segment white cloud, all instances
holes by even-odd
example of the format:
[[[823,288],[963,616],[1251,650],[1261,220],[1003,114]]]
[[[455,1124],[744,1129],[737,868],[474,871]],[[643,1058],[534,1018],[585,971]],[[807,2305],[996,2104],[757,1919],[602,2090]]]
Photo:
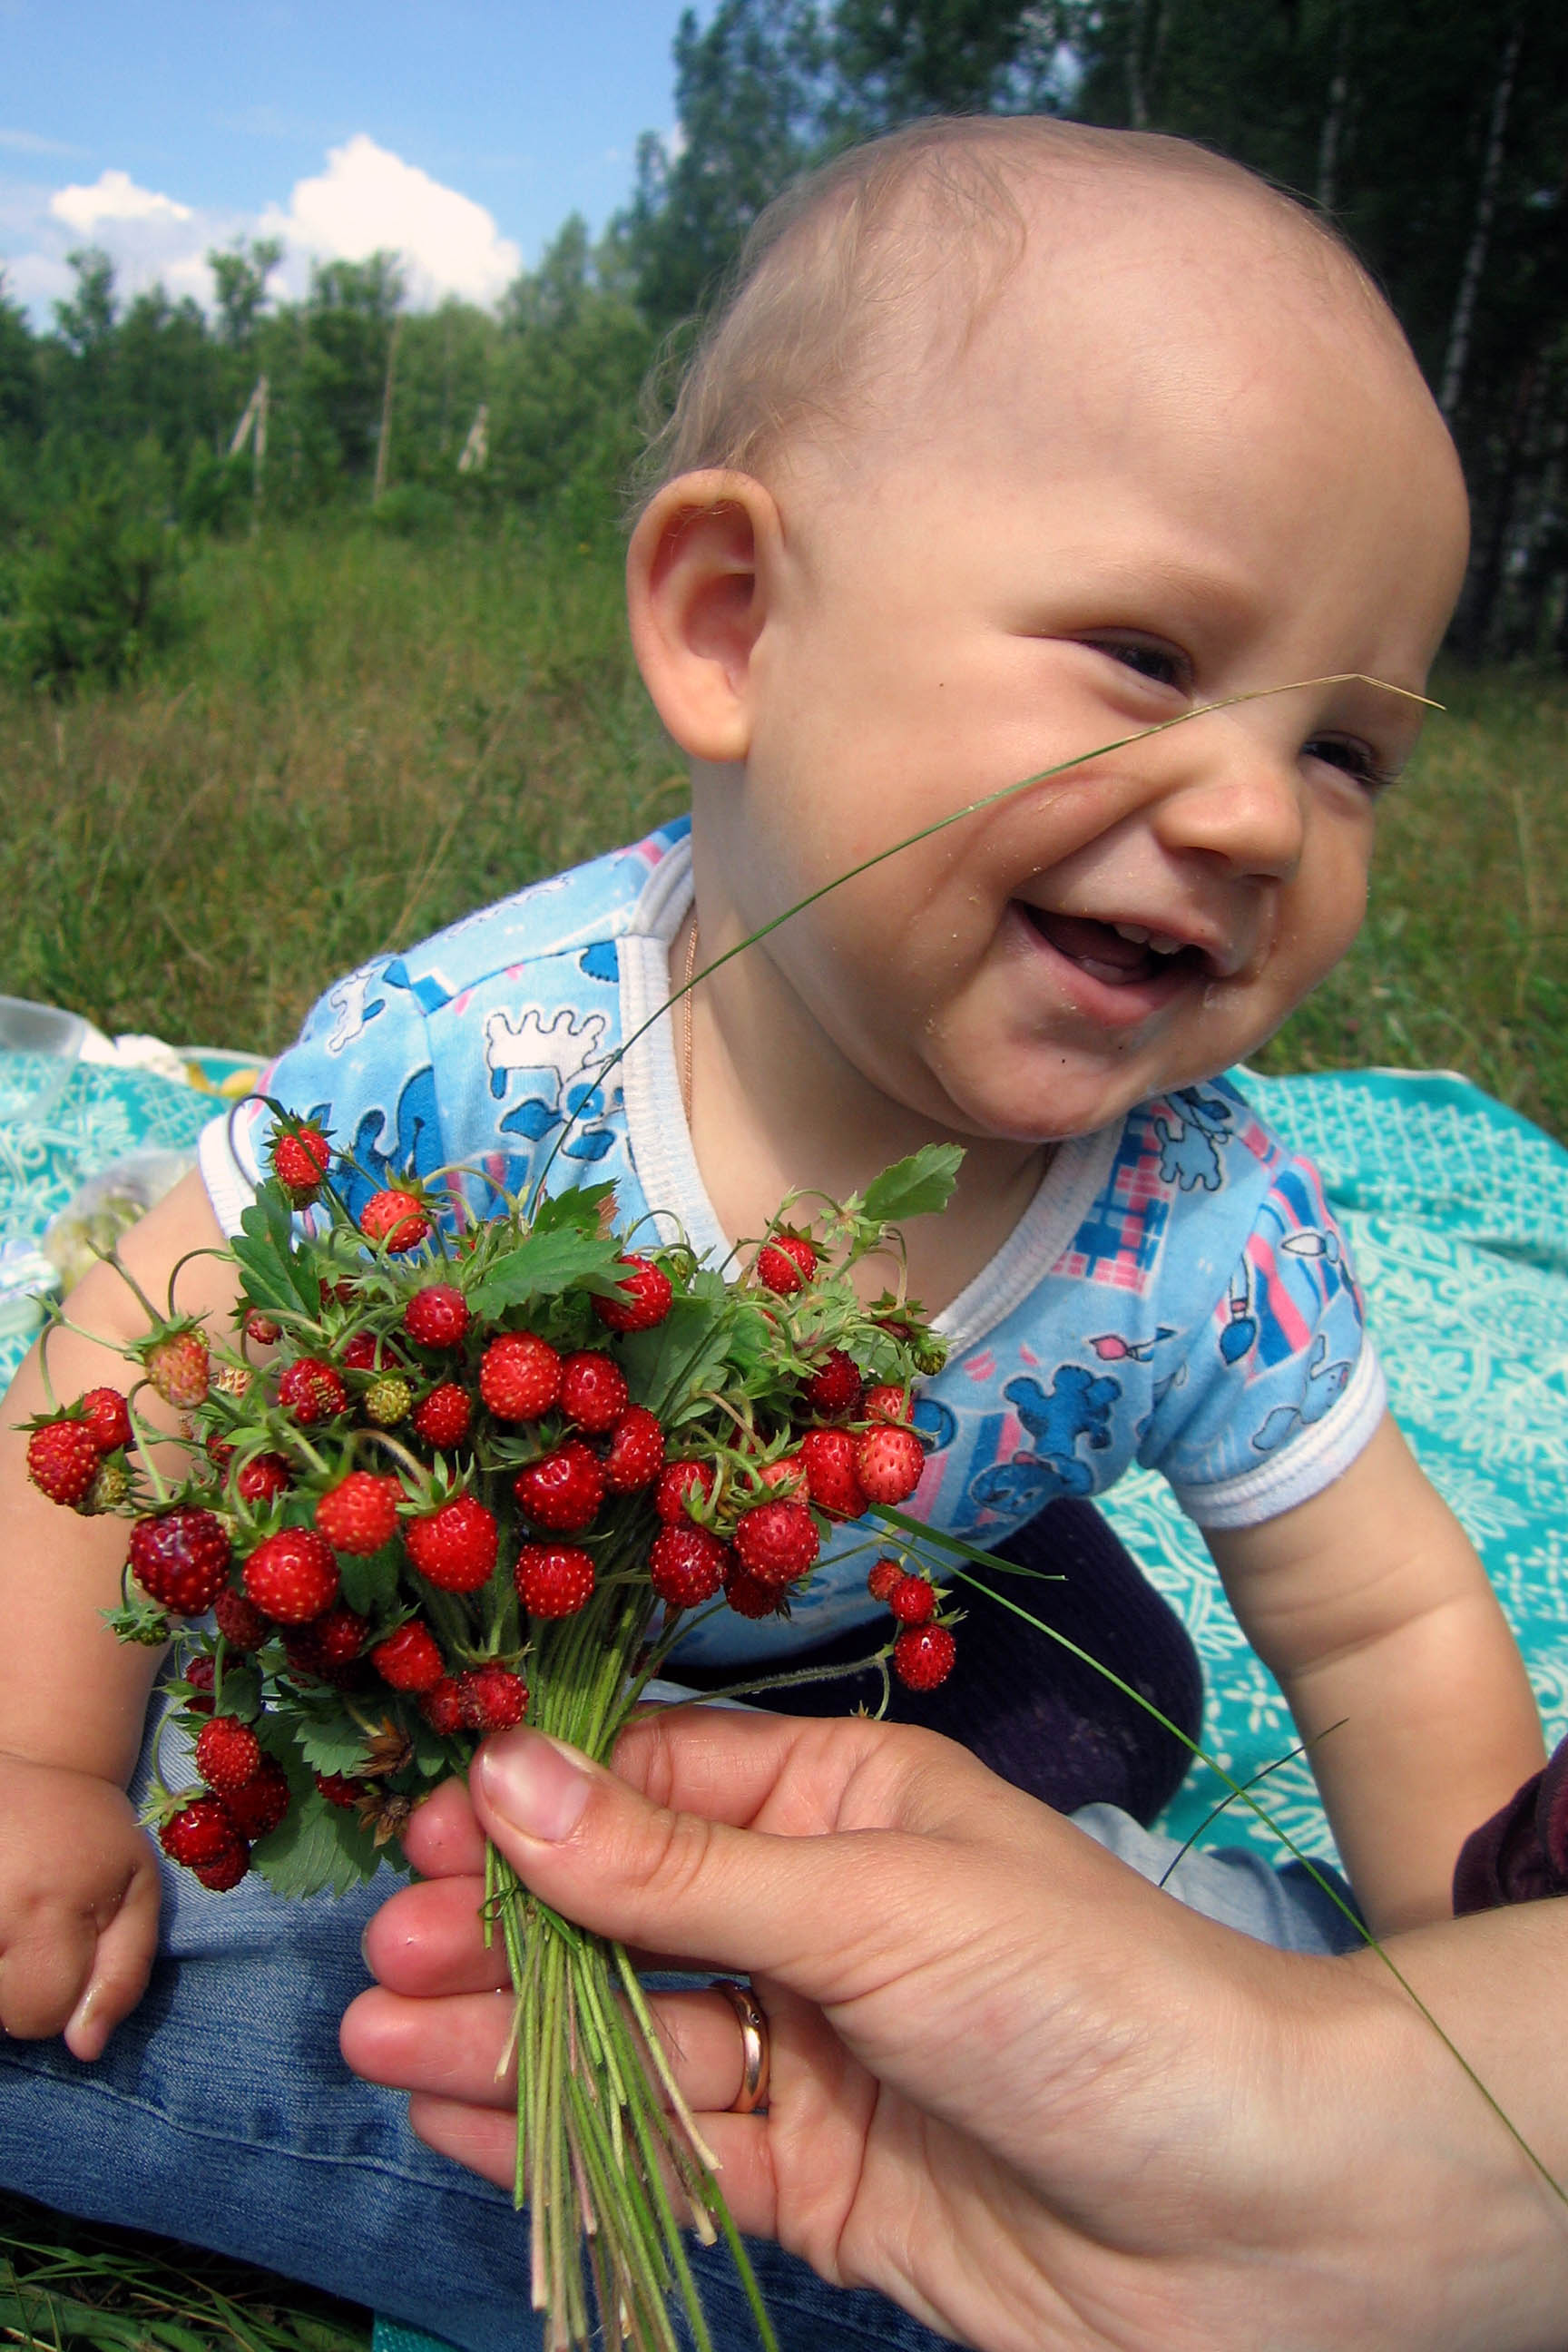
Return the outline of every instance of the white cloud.
[[[89,241],[109,252],[123,299],[161,282],[175,299],[188,295],[210,309],[215,296],[205,253],[242,238],[277,235],[289,250],[276,287],[287,296],[304,294],[310,260],[362,259],[382,247],[403,254],[411,300],[426,304],[450,293],[483,305],[495,301],[521,268],[521,255],[485,208],[362,134],[328,152],[324,172],[298,182],[286,204],[274,203],[258,215],[204,208],[140,185],[123,169],[106,169],[95,183],[56,188],[0,177],[0,261],[7,292],[28,308],[40,327],[48,324],[52,305],[73,290],[67,253]]]
[[[191,208],[166,196],[138,186],[123,170],[107,169],[93,186],[69,185],[54,193],[48,206],[52,215],[82,235],[90,235],[103,221],[163,221],[186,223],[195,217]]]
[[[296,184],[287,209],[270,206],[258,224],[258,234],[280,236],[290,249],[322,259],[363,260],[379,249],[396,251],[404,257],[413,299],[425,301],[450,294],[484,305],[497,299],[522,266],[518,245],[501,236],[491,213],[362,134],[329,152],[325,173]]]
[[[21,129],[12,128],[0,128],[0,149],[26,154],[70,157],[80,155],[83,151],[78,147]]]

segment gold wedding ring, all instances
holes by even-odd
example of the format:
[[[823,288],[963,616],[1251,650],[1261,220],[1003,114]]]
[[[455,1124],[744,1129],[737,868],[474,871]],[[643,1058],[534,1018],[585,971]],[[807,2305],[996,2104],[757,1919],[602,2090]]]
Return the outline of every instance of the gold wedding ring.
[[[747,2116],[766,2104],[771,2069],[771,2035],[767,2018],[750,1988],[731,1979],[716,1979],[710,1989],[724,1996],[733,2009],[742,2034],[742,2077],[740,2089],[728,2112]]]

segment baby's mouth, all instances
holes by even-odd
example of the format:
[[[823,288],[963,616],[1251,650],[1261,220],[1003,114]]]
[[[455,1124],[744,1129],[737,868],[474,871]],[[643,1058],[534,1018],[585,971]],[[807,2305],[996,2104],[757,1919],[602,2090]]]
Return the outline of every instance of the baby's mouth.
[[[1119,987],[1204,969],[1205,961],[1203,951],[1131,924],[1117,925],[1026,905],[1022,908],[1034,929],[1054,950],[1103,984]]]

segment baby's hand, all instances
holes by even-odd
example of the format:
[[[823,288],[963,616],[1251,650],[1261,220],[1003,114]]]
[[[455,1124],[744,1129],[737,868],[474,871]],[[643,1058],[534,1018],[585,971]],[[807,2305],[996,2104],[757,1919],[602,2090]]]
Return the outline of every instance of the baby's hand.
[[[68,2049],[81,2061],[99,2058],[114,2029],[141,1999],[156,1948],[161,1886],[157,1855],[121,1788],[93,1775],[0,1754],[0,2027],[10,2036],[33,2040],[63,2032]]]

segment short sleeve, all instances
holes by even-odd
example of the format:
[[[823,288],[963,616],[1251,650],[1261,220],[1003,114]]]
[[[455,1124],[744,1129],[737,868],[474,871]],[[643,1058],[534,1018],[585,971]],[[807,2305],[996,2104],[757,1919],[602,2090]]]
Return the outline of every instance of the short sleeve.
[[[1184,1511],[1204,1527],[1225,1528],[1258,1524],[1307,1500],[1343,1473],[1368,1443],[1386,1411],[1386,1386],[1369,1339],[1345,1240],[1329,1210],[1318,1173],[1308,1160],[1281,1152],[1226,1288],[1156,1402],[1138,1457],[1167,1476]]]
[[[444,1152],[426,1013],[395,959],[379,959],[337,981],[310,1012],[298,1040],[264,1074],[258,1091],[324,1128],[337,1150],[352,1154],[367,1175],[351,1180],[347,1193],[352,1210],[373,1182],[412,1171],[428,1178],[443,1165]],[[253,1097],[204,1130],[199,1148],[200,1165],[219,1224],[232,1234],[267,1166],[266,1146],[274,1121],[265,1104]]]

